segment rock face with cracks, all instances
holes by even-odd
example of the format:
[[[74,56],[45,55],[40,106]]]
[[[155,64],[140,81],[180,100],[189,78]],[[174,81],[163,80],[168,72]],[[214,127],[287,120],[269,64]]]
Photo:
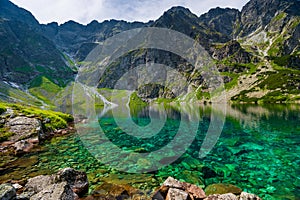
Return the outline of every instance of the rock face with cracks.
[[[87,176],[85,172],[78,171],[71,168],[65,168],[67,169],[60,170],[57,174],[44,176],[44,175],[39,176],[29,179],[25,186],[25,190],[22,196],[26,196],[31,199],[38,200],[46,199],[49,200],[69,200],[78,199],[78,196],[81,196],[87,192],[89,183],[88,182]]]

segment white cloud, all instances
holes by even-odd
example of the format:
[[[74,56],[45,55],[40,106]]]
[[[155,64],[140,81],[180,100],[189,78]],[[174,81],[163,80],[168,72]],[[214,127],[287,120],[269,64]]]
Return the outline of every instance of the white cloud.
[[[207,12],[211,8],[218,7],[232,7],[240,9],[245,5],[248,0],[232,0],[228,1],[220,0],[10,0],[15,4],[28,10],[38,19],[40,23],[47,23],[55,21],[59,23],[63,23],[69,20],[73,20],[81,23],[86,24],[95,19],[95,20],[102,21],[108,19],[120,19],[130,21],[145,21],[154,20],[161,16],[163,12],[174,6],[181,6],[188,7],[191,11],[197,15]]]

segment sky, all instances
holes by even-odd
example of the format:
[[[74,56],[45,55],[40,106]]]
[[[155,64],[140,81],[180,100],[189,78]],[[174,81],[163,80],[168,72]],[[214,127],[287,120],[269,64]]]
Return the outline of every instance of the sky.
[[[87,24],[93,20],[101,22],[105,20],[114,19],[130,21],[141,21],[145,22],[157,19],[167,10],[173,6],[183,6],[189,8],[194,14],[199,15],[209,11],[210,8],[221,7],[223,8],[228,7],[240,9],[249,1],[247,0],[226,0],[228,1],[220,0],[10,0],[15,4],[30,11],[40,23],[45,24],[52,22],[57,22],[61,24],[67,21],[72,20],[83,24]]]

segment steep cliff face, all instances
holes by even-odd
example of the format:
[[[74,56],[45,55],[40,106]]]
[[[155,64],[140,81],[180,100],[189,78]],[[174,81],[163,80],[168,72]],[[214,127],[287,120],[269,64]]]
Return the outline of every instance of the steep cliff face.
[[[37,76],[42,74],[45,72],[47,76],[51,77],[54,79],[60,77],[62,79],[68,77],[70,78],[73,74],[67,65],[66,65],[62,54],[58,51],[53,43],[43,36],[36,33],[28,26],[21,22],[15,21],[3,20],[0,24],[1,33],[0,36],[0,59],[1,63],[0,74],[1,80],[21,84],[25,84]]]
[[[6,101],[14,101],[38,105],[44,107],[51,103],[49,99],[54,99],[54,97],[63,87],[74,79],[74,73],[71,68],[72,64],[68,60],[66,56],[59,50],[54,42],[50,40],[42,34],[40,25],[30,12],[18,7],[7,0],[1,0],[0,3],[0,92],[0,99]]]
[[[227,61],[234,63],[250,63],[251,61],[251,54],[243,49],[239,43],[240,42],[235,41],[231,41],[220,47],[215,46],[212,51],[212,57],[217,60],[222,60],[227,59]]]
[[[298,15],[299,17],[300,2],[297,0],[250,0],[243,8],[241,14],[241,21],[243,28],[241,32],[241,36],[246,36],[251,34],[259,29],[265,29],[270,23],[275,16],[281,12],[287,13],[288,15],[293,16]]]
[[[226,9],[222,8],[217,7],[219,8],[212,9],[207,13],[204,14],[199,17],[200,22],[204,23],[206,26],[211,28],[224,35],[230,37],[228,38],[233,38],[236,33],[236,32],[239,27],[237,27],[240,18],[240,14],[239,10],[235,9],[225,8]]]
[[[55,44],[44,36],[39,33],[39,25],[37,21],[29,12],[24,10],[5,0],[0,0],[0,11],[1,9],[0,19],[0,77],[2,81],[25,85],[38,76],[42,75],[47,76],[58,84],[64,84],[69,78],[69,80],[73,77],[73,73],[67,65],[61,52],[57,49]]]
[[[155,98],[160,97],[175,97],[168,91],[167,87],[171,86],[177,88],[178,88],[185,83],[178,82],[179,78],[177,77],[166,77],[172,73],[166,68],[154,67],[160,70],[153,71],[153,69],[148,71],[144,73],[140,71],[134,71],[134,69],[140,66],[146,66],[158,64],[161,65],[166,66],[170,69],[173,69],[180,73],[186,80],[189,85],[193,85],[196,87],[203,83],[203,79],[200,73],[197,73],[197,69],[192,65],[178,55],[168,52],[162,50],[150,49],[143,49],[145,50],[133,51],[126,55],[121,57],[109,66],[101,77],[99,83],[99,88],[114,88],[117,82],[124,75],[130,71],[130,77],[127,77],[128,81],[123,87],[118,89],[126,89],[130,90],[139,89],[138,95],[143,98],[155,96]],[[147,83],[145,82],[150,81],[158,84],[149,84],[145,87],[140,87],[139,83]],[[150,77],[153,77],[153,80],[149,80]],[[151,87],[154,90],[151,93]],[[171,78],[172,82],[169,82]]]
[[[0,14],[0,18],[15,21],[20,21],[32,27],[37,28],[39,27],[39,23],[30,12],[24,9],[19,7],[12,3],[8,0],[1,0],[0,3],[0,10],[1,10]]]
[[[300,1],[296,0],[269,0],[265,1],[261,0],[252,0],[243,7],[241,14],[241,19],[242,29],[239,36],[245,39],[249,42],[257,46],[264,54],[264,56],[268,56],[279,65],[294,68],[299,68],[299,64],[292,61],[299,59],[300,44],[299,41],[300,19]]]

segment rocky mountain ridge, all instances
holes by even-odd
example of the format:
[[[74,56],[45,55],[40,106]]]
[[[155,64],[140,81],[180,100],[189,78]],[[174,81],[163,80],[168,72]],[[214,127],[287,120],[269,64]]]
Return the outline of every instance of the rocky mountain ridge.
[[[196,40],[207,50],[214,60],[219,71],[224,78],[225,86],[229,96],[227,101],[260,102],[299,101],[299,89],[300,37],[300,2],[296,0],[251,0],[240,10],[225,8],[216,8],[198,17],[185,7],[174,7],[165,12],[159,19],[147,23],[112,20],[101,22],[93,21],[87,25],[82,25],[71,20],[59,26],[56,22],[45,25],[40,25],[30,12],[16,6],[7,0],[0,0],[0,36],[1,40],[0,57],[1,99],[17,101],[19,96],[21,101],[28,99],[35,100],[35,104],[56,106],[54,104],[66,102],[74,80],[76,72],[90,51],[106,39],[121,32],[135,28],[152,27],[162,27],[181,32]],[[131,59],[121,65],[117,65],[109,68],[111,75],[123,73],[135,66],[135,63],[145,59],[146,54],[150,60],[162,60],[166,56],[151,50],[146,50],[141,54],[128,54]],[[190,82],[195,89],[192,93],[196,96],[195,101],[207,101],[207,94],[200,89],[205,87],[205,81]],[[112,88],[111,82],[117,77],[109,76],[100,80],[100,87]],[[175,64],[174,68],[180,70],[180,66],[188,66],[188,63],[183,63],[172,55],[169,60]],[[192,80],[202,80],[201,75],[185,70],[186,77]],[[254,92],[260,92],[266,95],[261,95],[257,98],[247,94]],[[280,84],[274,81],[276,76],[280,77]],[[244,90],[246,82],[251,84]]]

